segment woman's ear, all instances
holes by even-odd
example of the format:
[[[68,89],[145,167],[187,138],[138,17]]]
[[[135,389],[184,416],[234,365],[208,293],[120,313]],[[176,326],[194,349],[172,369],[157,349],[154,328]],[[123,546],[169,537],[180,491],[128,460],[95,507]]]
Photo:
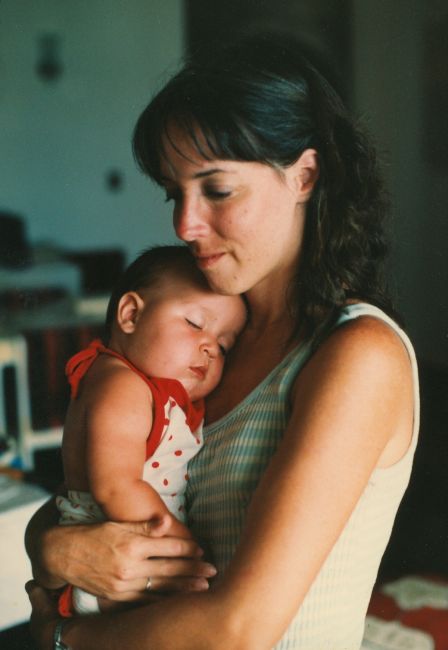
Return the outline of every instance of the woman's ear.
[[[289,168],[293,171],[298,203],[304,203],[308,201],[311,195],[315,185],[319,177],[319,165],[318,154],[315,149],[306,149],[294,164]]]
[[[135,329],[136,324],[139,316],[144,307],[144,302],[138,293],[132,291],[124,294],[119,301],[117,311],[117,324],[121,331],[125,333],[132,333]]]

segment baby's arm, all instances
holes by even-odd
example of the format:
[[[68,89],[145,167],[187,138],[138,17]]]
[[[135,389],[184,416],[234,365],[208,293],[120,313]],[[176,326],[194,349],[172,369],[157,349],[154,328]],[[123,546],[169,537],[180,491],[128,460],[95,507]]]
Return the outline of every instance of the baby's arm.
[[[124,367],[115,367],[106,379],[97,386],[90,398],[86,416],[87,436],[86,459],[90,490],[94,498],[101,507],[108,518],[115,521],[139,521],[159,519],[169,516],[173,520],[168,534],[176,536],[191,537],[186,527],[171,515],[156,490],[142,479],[146,448],[146,442],[153,423],[153,409],[152,396],[146,384],[135,373]]]

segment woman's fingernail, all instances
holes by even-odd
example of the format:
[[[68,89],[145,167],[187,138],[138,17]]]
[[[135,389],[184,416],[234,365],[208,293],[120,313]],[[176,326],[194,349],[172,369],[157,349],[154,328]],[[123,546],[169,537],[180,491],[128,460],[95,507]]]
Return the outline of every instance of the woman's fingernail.
[[[214,576],[217,574],[217,570],[214,566],[210,564],[206,564],[205,567],[205,572],[207,576]]]

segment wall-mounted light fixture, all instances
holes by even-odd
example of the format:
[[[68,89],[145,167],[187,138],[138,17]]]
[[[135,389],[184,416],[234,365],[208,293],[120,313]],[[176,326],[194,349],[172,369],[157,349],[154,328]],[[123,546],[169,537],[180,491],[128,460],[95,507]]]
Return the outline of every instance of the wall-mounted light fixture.
[[[61,62],[60,51],[61,39],[59,35],[54,33],[48,33],[41,35],[38,39],[38,53],[36,67],[36,73],[43,81],[50,82],[56,81],[61,75],[63,71],[63,67]]]

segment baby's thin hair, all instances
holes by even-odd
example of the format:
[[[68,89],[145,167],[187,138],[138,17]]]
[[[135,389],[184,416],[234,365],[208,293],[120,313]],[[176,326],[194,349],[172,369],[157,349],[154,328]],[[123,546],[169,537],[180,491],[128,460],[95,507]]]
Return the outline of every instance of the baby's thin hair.
[[[209,289],[206,279],[197,267],[193,256],[186,245],[165,245],[152,247],[142,252],[126,269],[112,292],[107,309],[105,325],[105,339],[109,342],[120,299],[126,293],[130,291],[140,291],[144,289],[157,289],[163,281],[170,277],[189,280],[200,288]]]

